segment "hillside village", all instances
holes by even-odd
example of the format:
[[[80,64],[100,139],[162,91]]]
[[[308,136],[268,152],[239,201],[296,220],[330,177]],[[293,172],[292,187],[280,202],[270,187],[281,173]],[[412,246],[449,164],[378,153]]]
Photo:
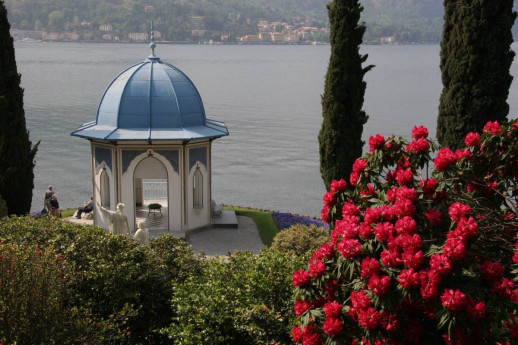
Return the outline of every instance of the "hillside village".
[[[257,31],[243,36],[234,35],[231,28],[222,32],[220,36],[215,39],[213,34],[204,29],[192,29],[190,38],[178,42],[172,37],[168,37],[158,30],[154,30],[154,37],[156,41],[164,42],[203,43],[229,43],[252,44],[306,44],[329,41],[329,27],[323,27],[309,26],[307,20],[292,24],[277,21],[271,22],[262,19],[257,25]],[[22,30],[15,28],[11,28],[10,33],[15,40],[22,41],[34,40],[45,41],[66,41],[71,42],[88,41],[108,41],[136,43],[149,41],[150,37],[149,32],[130,32],[126,34],[122,34],[109,23],[97,25],[88,21],[83,21],[78,28],[65,24],[65,32],[49,31],[44,28],[40,30]],[[193,21],[204,19],[192,17]]]

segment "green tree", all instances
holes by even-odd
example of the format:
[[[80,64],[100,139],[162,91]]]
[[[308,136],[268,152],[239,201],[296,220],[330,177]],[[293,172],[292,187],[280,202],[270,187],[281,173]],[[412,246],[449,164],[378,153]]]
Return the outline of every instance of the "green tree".
[[[64,21],[64,16],[62,12],[58,10],[54,11],[52,11],[48,16],[48,28],[52,31],[59,31],[62,29]]]
[[[330,31],[331,54],[326,77],[324,92],[322,97],[323,121],[319,135],[320,153],[320,171],[326,187],[328,189],[333,179],[348,178],[351,172],[354,161],[361,156],[363,143],[362,139],[363,126],[368,118],[367,114],[362,110],[366,85],[363,77],[373,66],[361,67],[366,60],[368,55],[360,55],[359,50],[366,27],[359,23],[361,13],[363,9],[358,0],[334,0],[328,6],[328,13],[331,26]]]
[[[30,211],[32,197],[34,160],[38,144],[33,147],[29,139],[29,134],[26,129],[25,116],[23,106],[23,91],[20,86],[20,76],[17,71],[13,41],[9,33],[10,26],[7,17],[7,12],[3,1],[0,1],[0,194],[7,201],[8,214],[24,214]]]
[[[463,139],[468,132],[480,132],[487,121],[501,121],[505,119],[509,111],[507,99],[512,79],[509,71],[515,54],[511,49],[513,39],[511,30],[517,14],[512,11],[514,0],[481,0],[475,1],[469,0],[445,1],[445,19],[441,44],[441,57],[440,66],[442,74],[443,91],[440,98],[439,113],[437,125],[437,137],[440,144],[454,149],[464,146]]]

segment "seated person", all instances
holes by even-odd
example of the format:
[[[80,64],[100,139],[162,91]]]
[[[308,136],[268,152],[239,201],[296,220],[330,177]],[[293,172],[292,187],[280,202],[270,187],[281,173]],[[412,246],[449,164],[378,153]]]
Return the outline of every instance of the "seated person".
[[[88,213],[92,211],[93,207],[93,196],[90,196],[90,200],[89,201],[84,203],[83,207],[80,207],[78,208],[76,217],[77,219],[81,219],[81,214],[84,213]]]
[[[61,214],[59,206],[59,203],[57,199],[57,194],[53,194],[49,203],[50,207],[50,215],[60,218],[61,218]]]

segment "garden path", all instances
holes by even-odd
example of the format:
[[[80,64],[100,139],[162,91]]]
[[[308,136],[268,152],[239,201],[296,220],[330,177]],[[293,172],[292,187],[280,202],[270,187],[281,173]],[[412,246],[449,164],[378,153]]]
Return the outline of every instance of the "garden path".
[[[200,230],[189,232],[186,235],[186,240],[192,247],[195,252],[202,252],[206,255],[224,255],[238,251],[249,251],[256,253],[265,248],[265,246],[260,239],[258,230],[254,221],[250,218],[242,216],[237,216],[238,228],[212,227]],[[78,219],[74,217],[65,218],[66,221],[86,225],[92,225],[94,220],[88,219]],[[149,237],[155,237],[159,235],[151,231]]]

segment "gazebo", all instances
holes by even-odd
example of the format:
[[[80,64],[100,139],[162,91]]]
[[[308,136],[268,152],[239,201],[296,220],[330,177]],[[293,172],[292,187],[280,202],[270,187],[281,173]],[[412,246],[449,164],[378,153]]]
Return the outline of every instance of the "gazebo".
[[[167,231],[183,236],[186,231],[207,226],[211,223],[211,144],[214,139],[229,135],[225,123],[207,119],[201,97],[193,82],[176,67],[163,61],[154,54],[155,43],[151,42],[152,54],[144,61],[127,68],[112,81],[104,93],[98,108],[96,120],[82,125],[71,135],[87,139],[91,142],[93,195],[95,202],[108,209],[115,210],[117,203],[125,204],[124,212],[128,217],[131,230],[135,231],[138,223],[143,221],[148,229]],[[96,208],[93,216],[94,223],[108,229],[109,223]]]

